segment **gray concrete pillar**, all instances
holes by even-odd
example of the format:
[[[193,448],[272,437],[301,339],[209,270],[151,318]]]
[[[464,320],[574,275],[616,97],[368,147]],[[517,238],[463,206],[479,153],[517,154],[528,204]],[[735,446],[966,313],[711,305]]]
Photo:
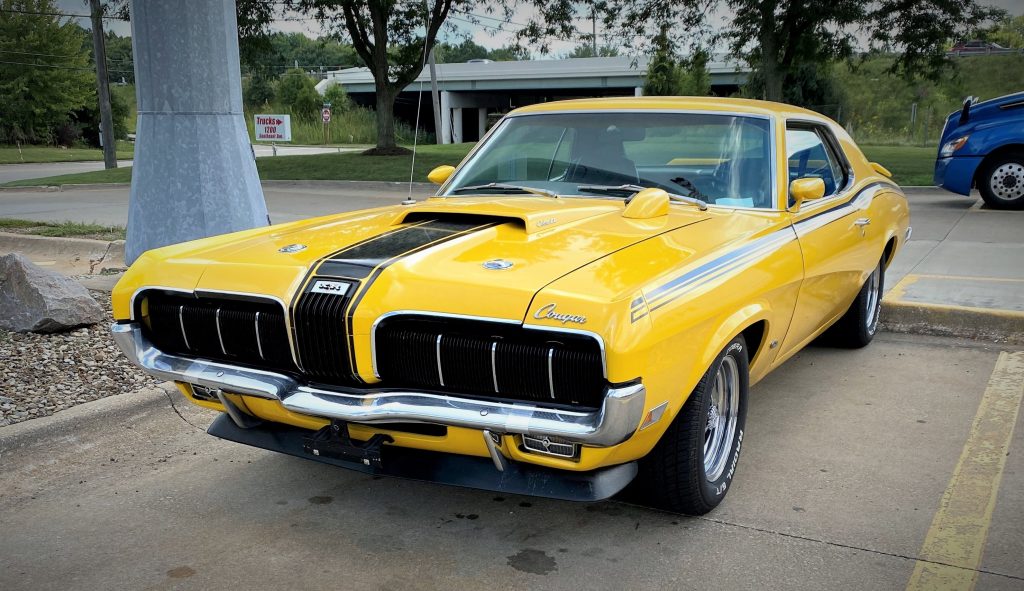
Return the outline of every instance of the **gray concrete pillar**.
[[[456,144],[464,142],[463,135],[463,108],[459,107],[452,109],[452,136],[451,141]]]
[[[440,94],[440,101],[441,129],[438,138],[441,144],[452,144],[452,126],[451,103],[451,93],[443,90]]]
[[[487,107],[480,107],[476,110],[478,111],[478,139],[482,139],[486,132],[487,120]]]
[[[643,96],[643,86],[639,86],[634,88],[634,96],[639,97],[639,96]]]
[[[179,3],[131,0],[130,7],[138,111],[137,132],[127,228],[126,263],[130,264],[148,249],[268,224],[267,210],[243,116],[236,17],[234,0],[189,1],[185,10]]]

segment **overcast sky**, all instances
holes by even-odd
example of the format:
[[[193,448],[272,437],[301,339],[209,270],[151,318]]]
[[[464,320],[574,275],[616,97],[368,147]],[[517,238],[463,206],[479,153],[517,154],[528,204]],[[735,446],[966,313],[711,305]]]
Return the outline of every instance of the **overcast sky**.
[[[489,48],[497,48],[509,44],[513,39],[514,33],[519,27],[514,24],[502,24],[479,8],[475,13],[480,16],[478,24],[471,23],[463,14],[451,14],[449,22],[456,30],[442,34],[442,41],[457,43],[467,36],[473,39],[476,43]],[[323,34],[319,24],[313,19],[303,19],[302,15],[290,14],[287,20],[278,20],[272,24],[271,29],[276,31],[293,32],[301,32],[311,37],[318,37]],[[57,0],[59,11],[70,14],[88,14],[87,2],[83,0]],[[985,4],[1000,7],[1015,15],[1024,14],[1024,3],[1020,0],[991,0]],[[580,42],[565,40],[550,43],[551,57],[566,53],[574,48]],[[106,20],[105,27],[120,35],[130,35],[130,24],[122,21]],[[533,13],[532,9],[521,8],[512,17],[512,23],[523,23],[528,21]],[[589,19],[582,19],[577,24],[577,29],[586,32],[591,31],[591,23]],[[723,17],[712,15],[712,25],[722,26]],[[79,19],[83,27],[90,27],[88,19]],[[598,36],[601,41],[603,32],[598,22]]]

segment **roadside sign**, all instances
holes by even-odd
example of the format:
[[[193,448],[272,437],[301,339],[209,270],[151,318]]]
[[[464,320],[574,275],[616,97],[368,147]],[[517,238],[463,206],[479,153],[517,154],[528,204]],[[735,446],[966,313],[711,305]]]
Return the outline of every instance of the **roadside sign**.
[[[255,134],[256,141],[285,142],[291,142],[290,115],[268,114],[254,114]]]
[[[326,107],[322,109],[322,118],[324,123],[328,123],[331,121],[331,117],[332,113],[330,107]]]

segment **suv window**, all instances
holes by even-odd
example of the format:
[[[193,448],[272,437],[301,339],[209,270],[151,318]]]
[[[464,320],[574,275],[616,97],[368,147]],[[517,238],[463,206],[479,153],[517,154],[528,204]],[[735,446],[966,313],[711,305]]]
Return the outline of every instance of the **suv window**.
[[[822,134],[822,130],[814,128],[801,126],[788,128],[786,132],[786,142],[789,182],[801,178],[821,178],[825,185],[825,197],[834,195],[845,185],[847,178],[845,170],[839,159]]]

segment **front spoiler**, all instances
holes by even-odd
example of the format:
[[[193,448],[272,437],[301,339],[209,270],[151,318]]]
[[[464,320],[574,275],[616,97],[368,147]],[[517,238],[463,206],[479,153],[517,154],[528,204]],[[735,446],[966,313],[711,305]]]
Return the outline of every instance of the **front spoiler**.
[[[644,385],[638,382],[608,389],[601,408],[591,413],[542,407],[527,403],[504,403],[458,396],[404,390],[339,388],[329,390],[302,384],[288,375],[166,353],[156,348],[144,335],[139,322],[113,324],[111,328],[114,340],[129,359],[148,373],[163,379],[194,384],[217,390],[279,401],[288,410],[302,414],[364,424],[403,422],[419,422],[488,431],[495,434],[517,434],[538,437],[558,437],[574,443],[599,447],[615,446],[631,437],[643,418],[646,393]]]
[[[589,472],[574,472],[510,462],[503,471],[496,471],[490,458],[438,453],[386,445],[382,448],[381,467],[368,466],[361,463],[308,454],[303,449],[303,440],[311,433],[306,430],[274,423],[267,423],[251,428],[239,428],[226,414],[221,414],[208,429],[209,434],[228,440],[370,474],[397,477],[490,491],[576,501],[597,501],[609,498],[619,492],[634,479],[638,470],[636,461]]]

